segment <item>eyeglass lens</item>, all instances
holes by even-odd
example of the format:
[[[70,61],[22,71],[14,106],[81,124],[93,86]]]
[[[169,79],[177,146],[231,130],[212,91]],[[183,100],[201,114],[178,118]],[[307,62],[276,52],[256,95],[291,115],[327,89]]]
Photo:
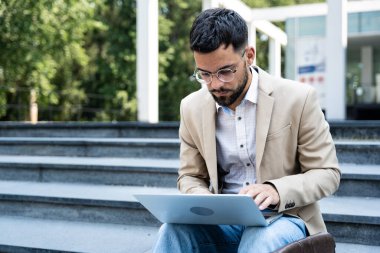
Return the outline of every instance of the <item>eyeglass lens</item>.
[[[233,80],[234,76],[234,71],[230,69],[221,69],[221,70],[214,74],[198,70],[196,73],[196,77],[198,81],[203,83],[203,82],[208,84],[209,83],[212,81],[212,76],[215,75],[220,81],[224,82],[228,82]]]

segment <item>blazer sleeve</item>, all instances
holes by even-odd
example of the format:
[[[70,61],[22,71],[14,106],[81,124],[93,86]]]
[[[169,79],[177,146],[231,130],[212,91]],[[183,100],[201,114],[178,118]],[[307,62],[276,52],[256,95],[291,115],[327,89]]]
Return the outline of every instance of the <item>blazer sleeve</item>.
[[[210,181],[205,161],[198,148],[195,142],[197,138],[197,135],[195,127],[187,124],[187,117],[190,117],[189,113],[186,113],[184,102],[182,100],[180,108],[181,118],[180,122],[179,135],[181,144],[180,145],[180,161],[179,176],[177,182],[177,186],[179,190],[183,193],[200,194],[211,194],[209,189]]]
[[[335,147],[329,130],[329,126],[325,119],[319,105],[315,89],[310,88],[306,97],[300,120],[297,141],[297,157],[301,172],[300,174],[286,176],[278,179],[266,181],[275,186],[280,196],[280,202],[278,206],[279,212],[294,208],[308,205],[334,193],[337,189],[339,185],[341,175],[338,164]]]

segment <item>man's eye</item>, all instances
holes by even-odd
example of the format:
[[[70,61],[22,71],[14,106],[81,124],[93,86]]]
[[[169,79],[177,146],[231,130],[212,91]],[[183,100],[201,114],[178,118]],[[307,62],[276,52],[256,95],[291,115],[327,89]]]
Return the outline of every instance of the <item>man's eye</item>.
[[[200,75],[205,78],[206,78],[210,77],[210,73],[204,72],[200,72]]]
[[[233,72],[229,69],[224,69],[222,70],[221,70],[218,72],[220,76],[221,75],[228,75],[232,73]]]

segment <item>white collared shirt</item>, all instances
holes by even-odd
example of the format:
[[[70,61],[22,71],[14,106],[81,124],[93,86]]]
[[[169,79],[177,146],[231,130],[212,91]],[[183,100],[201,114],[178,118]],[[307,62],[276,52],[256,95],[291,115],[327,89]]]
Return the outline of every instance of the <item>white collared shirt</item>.
[[[217,109],[216,130],[217,158],[219,181],[222,185],[222,193],[238,193],[241,188],[250,184],[256,183],[256,163],[255,159],[256,155],[256,137],[255,133],[256,119],[256,111],[258,87],[258,73],[250,66],[252,77],[251,84],[244,98],[234,111],[227,107],[216,104]]]

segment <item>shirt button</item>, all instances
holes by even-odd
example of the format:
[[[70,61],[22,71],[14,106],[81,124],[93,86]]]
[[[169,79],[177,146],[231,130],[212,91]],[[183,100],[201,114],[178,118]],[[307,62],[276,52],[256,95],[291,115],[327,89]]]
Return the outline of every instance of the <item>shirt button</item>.
[[[242,118],[240,116],[236,119],[241,120]]]
[[[245,146],[242,144],[239,146],[242,148]]]
[[[248,163],[247,162],[246,166],[250,166],[252,164]]]
[[[249,182],[245,182],[245,185],[249,186],[247,185],[251,184]]]

